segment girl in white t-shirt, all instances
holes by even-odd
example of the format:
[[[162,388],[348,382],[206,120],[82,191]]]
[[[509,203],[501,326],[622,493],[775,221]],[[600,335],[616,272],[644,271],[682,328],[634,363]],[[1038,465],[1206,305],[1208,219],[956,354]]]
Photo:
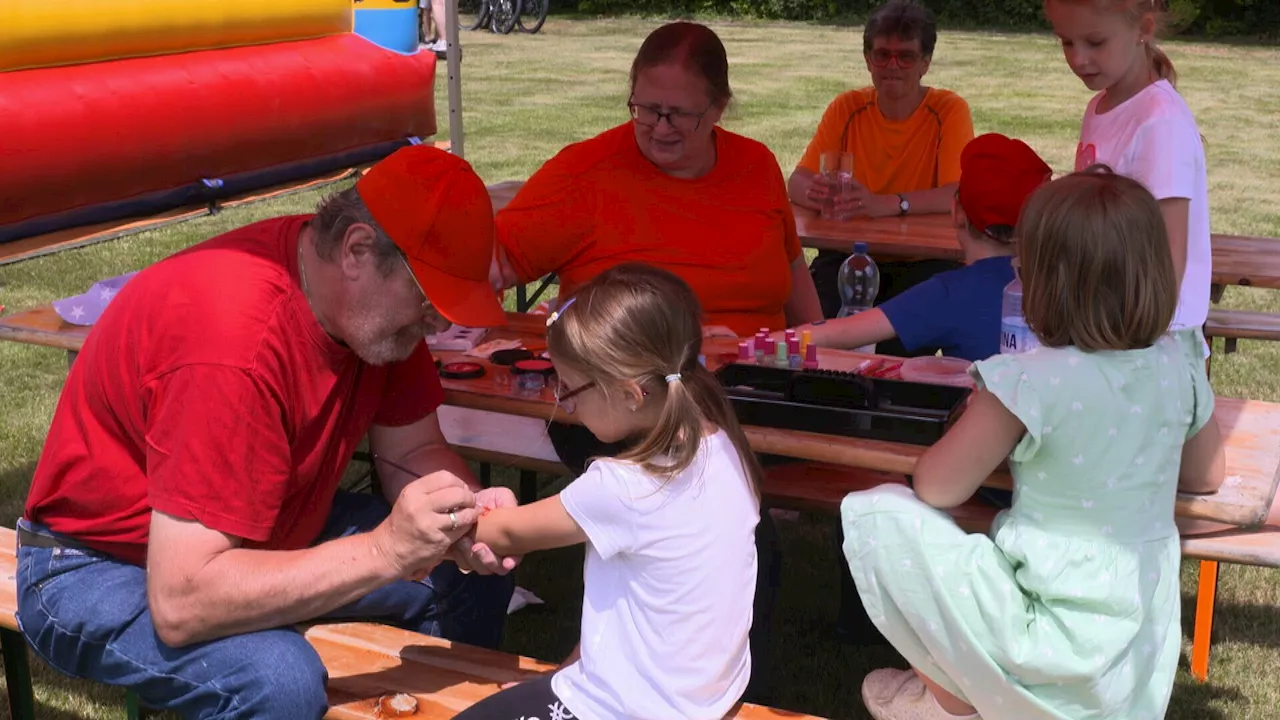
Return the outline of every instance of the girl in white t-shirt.
[[[1210,300],[1211,268],[1210,227],[1205,156],[1202,140],[1191,110],[1174,87],[1177,78],[1171,61],[1153,42],[1164,5],[1162,0],[1044,0],[1044,10],[1062,44],[1067,63],[1088,88],[1097,92],[1085,111],[1075,165],[1078,172],[1097,163],[1142,182],[1158,201],[1166,224],[1177,277],[1180,281],[1179,304],[1170,329],[1179,331],[1202,327],[1206,319]]]
[[[548,320],[547,345],[556,367],[558,409],[581,422],[605,444],[630,439],[632,449],[613,459],[598,459],[560,494],[523,507],[491,509],[476,524],[475,539],[503,557],[586,542],[585,589],[579,647],[555,673],[505,689],[457,716],[464,719],[722,719],[744,693],[750,673],[749,634],[757,569],[755,531],[760,512],[757,491],[761,471],[718,381],[698,361],[702,339],[699,306],[690,288],[671,272],[630,263],[609,270],[582,287]]]

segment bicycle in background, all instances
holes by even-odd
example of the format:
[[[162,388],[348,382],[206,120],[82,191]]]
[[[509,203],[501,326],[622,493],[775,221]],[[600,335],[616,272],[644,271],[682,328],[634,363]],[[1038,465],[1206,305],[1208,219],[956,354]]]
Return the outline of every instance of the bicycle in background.
[[[549,0],[458,0],[458,19],[460,28],[468,30],[476,30],[486,26],[493,33],[508,34],[518,27],[521,32],[530,33],[537,33],[545,22],[549,8]]]

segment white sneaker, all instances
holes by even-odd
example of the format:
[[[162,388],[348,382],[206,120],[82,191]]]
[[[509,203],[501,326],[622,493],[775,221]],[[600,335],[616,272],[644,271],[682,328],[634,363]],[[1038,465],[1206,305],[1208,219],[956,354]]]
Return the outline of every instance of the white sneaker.
[[[441,38],[426,44],[426,49],[427,49],[433,52],[442,53],[447,51],[447,42],[445,39]]]
[[[980,720],[978,715],[957,716],[949,713],[942,708],[915,671],[886,668],[870,672],[863,681],[861,694],[864,703],[874,720]]]

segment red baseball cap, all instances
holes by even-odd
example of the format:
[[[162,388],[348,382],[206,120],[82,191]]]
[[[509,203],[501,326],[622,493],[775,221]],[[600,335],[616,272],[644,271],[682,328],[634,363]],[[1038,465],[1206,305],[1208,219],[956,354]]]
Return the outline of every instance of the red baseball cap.
[[[1035,190],[1050,179],[1053,171],[1025,142],[993,133],[976,137],[966,145],[961,154],[961,178],[959,184],[959,202],[973,228],[983,234],[989,228],[996,225],[1015,227],[1025,202]]]
[[[465,327],[488,327],[506,325],[506,316],[489,281],[489,269],[493,257],[494,231],[492,204],[485,185],[467,162],[447,152],[428,145],[414,145],[399,149],[372,167],[356,184],[357,193],[375,220],[407,257],[408,263],[431,304],[451,322]]]

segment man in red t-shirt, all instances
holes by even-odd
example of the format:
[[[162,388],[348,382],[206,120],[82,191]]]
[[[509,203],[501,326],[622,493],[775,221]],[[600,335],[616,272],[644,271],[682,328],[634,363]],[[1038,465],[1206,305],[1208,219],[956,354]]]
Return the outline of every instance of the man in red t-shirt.
[[[507,573],[516,564],[462,538],[482,508],[516,504],[508,489],[482,490],[445,441],[434,412],[444,396],[423,336],[452,322],[481,328],[506,322],[487,280],[493,244],[492,209],[485,187],[466,162],[429,146],[397,150],[351,188],[322,201],[316,215],[266,220],[206,241],[143,270],[122,289],[97,322],[66,381],[19,525],[19,616],[23,633],[46,660],[66,673],[135,689],[146,704],[194,718],[320,718],[327,708],[324,666],[293,624],[318,618],[371,618],[471,644],[497,645],[513,586]],[[337,491],[352,452],[367,434],[385,498]]]

